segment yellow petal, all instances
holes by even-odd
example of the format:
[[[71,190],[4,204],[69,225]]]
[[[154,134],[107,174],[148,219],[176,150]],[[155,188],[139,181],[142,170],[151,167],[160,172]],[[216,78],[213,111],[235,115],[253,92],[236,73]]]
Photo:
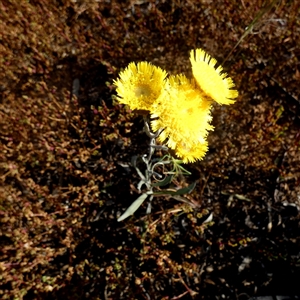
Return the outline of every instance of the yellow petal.
[[[192,65],[192,69],[193,75],[197,83],[200,90],[201,90],[208,96],[220,104],[231,104],[235,102],[234,98],[237,98],[238,94],[237,90],[231,89],[235,86],[232,80],[227,74],[223,72],[222,66],[215,68],[217,61],[209,55],[202,49],[198,49],[190,51],[190,60]]]
[[[118,79],[113,83],[116,87],[117,94],[117,98],[120,103],[127,104],[131,109],[146,110],[151,110],[151,107],[160,95],[164,86],[164,81],[167,75],[165,71],[158,67],[154,66],[147,62],[140,62],[136,64],[132,61],[125,70],[121,72]]]
[[[208,149],[208,144],[206,140],[202,143],[198,143],[194,144],[195,143],[189,143],[188,140],[185,144],[185,142],[178,143],[176,148],[175,149],[176,155],[183,160],[183,163],[191,163],[196,161],[197,160],[202,160],[205,155]]]

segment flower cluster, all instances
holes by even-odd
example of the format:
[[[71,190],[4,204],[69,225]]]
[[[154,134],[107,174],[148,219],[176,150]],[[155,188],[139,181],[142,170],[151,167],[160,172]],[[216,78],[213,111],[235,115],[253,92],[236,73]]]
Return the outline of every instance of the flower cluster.
[[[181,74],[174,76],[167,76],[166,72],[160,68],[152,65],[148,62],[130,63],[126,69],[120,73],[119,79],[114,82],[118,96],[117,97],[120,103],[128,104],[131,109],[146,110],[151,113],[151,127],[154,132],[160,130],[161,132],[158,138],[161,142],[165,142],[167,146],[175,151],[176,155],[182,159],[184,163],[191,162],[204,157],[208,149],[207,136],[209,131],[213,130],[211,123],[211,110],[212,100],[220,104],[230,104],[234,103],[238,93],[234,88],[234,84],[232,80],[223,70],[222,65],[215,68],[217,61],[201,49],[197,49],[190,52],[190,60],[192,67],[193,78],[191,80]]]

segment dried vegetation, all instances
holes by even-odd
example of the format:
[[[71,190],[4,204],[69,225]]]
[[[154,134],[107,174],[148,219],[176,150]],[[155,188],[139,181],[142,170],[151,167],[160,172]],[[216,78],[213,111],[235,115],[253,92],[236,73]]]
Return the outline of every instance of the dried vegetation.
[[[299,277],[300,137],[299,58],[300,18],[298,1],[175,1],[5,1],[0,2],[0,129],[0,294],[2,299],[150,299],[247,299],[252,295],[274,294],[299,295]],[[210,136],[210,151],[204,161],[188,166],[193,175],[181,179],[178,185],[183,186],[197,180],[197,186],[193,193],[187,196],[197,209],[172,199],[163,198],[155,199],[151,215],[145,215],[146,204],[128,221],[117,224],[116,219],[137,196],[135,188],[138,179],[128,163],[133,155],[146,153],[148,140],[142,130],[142,121],[121,105],[113,105],[111,83],[121,68],[131,61],[147,60],[172,72],[190,72],[188,50],[201,47],[221,62],[228,56],[224,65],[236,83],[241,96],[231,108],[214,107],[214,124],[216,129]],[[211,214],[213,221],[205,222]]]

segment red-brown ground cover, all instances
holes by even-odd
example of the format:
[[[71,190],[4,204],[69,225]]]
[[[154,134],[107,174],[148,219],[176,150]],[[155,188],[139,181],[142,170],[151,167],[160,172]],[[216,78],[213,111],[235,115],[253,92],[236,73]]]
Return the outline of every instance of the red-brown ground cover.
[[[3,299],[247,299],[251,296],[270,294],[299,295],[299,270],[300,140],[299,56],[300,21],[298,1],[103,1],[4,1],[0,3],[0,264],[0,294]],[[216,106],[213,113],[215,130],[209,135],[210,151],[204,160],[187,166],[193,175],[178,179],[177,185],[182,187],[196,181],[197,187],[187,198],[196,208],[166,197],[157,198],[153,201],[152,214],[146,215],[147,202],[131,218],[119,224],[116,219],[138,195],[135,189],[138,179],[134,169],[126,166],[134,155],[147,153],[148,143],[140,117],[112,101],[113,90],[112,81],[129,62],[145,60],[164,68],[171,73],[191,73],[188,58],[189,50],[202,47],[220,62],[236,83],[240,94],[236,103],[230,107]],[[213,217],[212,222],[204,222],[211,213]]]

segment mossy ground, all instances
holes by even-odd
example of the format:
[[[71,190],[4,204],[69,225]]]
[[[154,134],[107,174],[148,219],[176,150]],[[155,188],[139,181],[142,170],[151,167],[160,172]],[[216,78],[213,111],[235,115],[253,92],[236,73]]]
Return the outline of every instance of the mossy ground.
[[[5,1],[0,2],[0,71],[1,180],[0,195],[0,294],[2,299],[245,299],[255,295],[299,295],[300,259],[299,217],[300,197],[300,137],[299,58],[300,18],[298,1],[143,1],[45,1]],[[115,220],[138,195],[135,188],[138,180],[135,170],[125,166],[134,155],[147,153],[148,143],[141,118],[123,106],[114,103],[112,81],[129,62],[145,60],[164,68],[171,74],[183,72],[190,76],[189,51],[200,47],[219,60],[236,83],[240,95],[236,103],[229,107],[215,106],[213,114],[215,130],[209,137],[210,151],[203,161],[186,166],[192,175],[180,179],[178,186],[184,186],[196,180],[198,186],[187,197],[197,208],[193,209],[187,204],[161,197],[154,200],[151,215],[145,215],[147,202],[129,220],[119,223]],[[213,217],[212,222],[204,222],[211,213]]]

